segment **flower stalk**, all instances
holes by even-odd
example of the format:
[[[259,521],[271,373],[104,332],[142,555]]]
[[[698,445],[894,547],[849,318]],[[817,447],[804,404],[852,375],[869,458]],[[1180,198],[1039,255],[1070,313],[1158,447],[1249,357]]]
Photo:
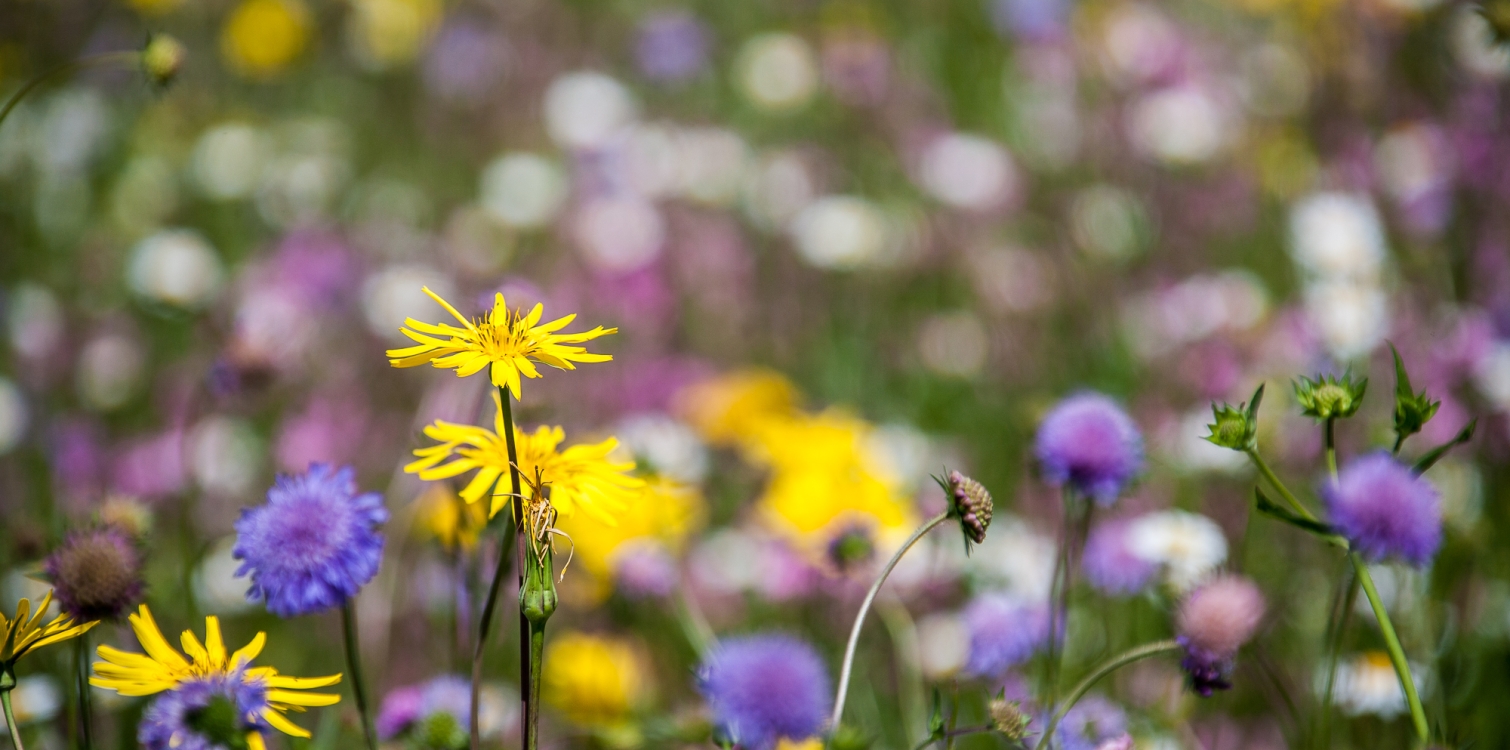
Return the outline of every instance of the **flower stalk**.
[[[470,714],[469,718],[470,750],[480,750],[481,742],[479,716],[483,663],[486,645],[503,578],[507,571],[509,553],[511,549],[519,556],[518,567],[521,592],[524,584],[524,545],[518,542],[524,535],[521,479],[518,467],[517,450],[511,398],[501,384],[498,388],[500,398],[503,426],[509,463],[509,475],[512,489],[513,537],[507,538],[500,552],[498,561],[481,614],[477,639],[474,645],[470,692]],[[521,685],[528,685],[530,672],[528,636],[528,623],[521,610]]]
[[[528,514],[527,553],[525,557],[525,578],[519,594],[520,612],[527,625],[528,651],[526,682],[522,683],[523,749],[536,750],[538,746],[538,725],[542,679],[544,634],[547,622],[558,606],[559,598],[555,587],[552,538],[556,513],[549,501],[549,485],[541,486],[536,477],[535,497]]]
[[[3,711],[8,731],[15,750],[25,750],[19,730],[15,720],[12,704],[11,693],[17,683],[14,673],[11,669],[7,668],[0,672],[0,706],[3,706]]]
[[[1356,552],[1349,552],[1348,556],[1378,623],[1390,658],[1407,699],[1417,739],[1424,745],[1429,740],[1429,727],[1410,668],[1392,622],[1381,600],[1367,567]]]
[[[1078,683],[1067,696],[1063,704],[1056,709],[1035,746],[1035,750],[1043,750],[1049,746],[1052,737],[1060,722],[1068,712],[1101,678],[1122,667],[1140,660],[1165,653],[1177,652],[1183,648],[1176,640],[1164,640],[1137,647],[1112,658],[1098,667]]]
[[[76,685],[79,696],[79,723],[81,747],[85,750],[93,750],[92,734],[93,724],[91,699],[88,682],[89,661],[88,657],[89,643],[88,633],[84,633],[77,638],[75,647]]]
[[[352,680],[352,689],[362,723],[365,740],[369,750],[376,750],[377,746],[376,735],[366,695],[365,681],[362,670],[357,625],[357,620],[352,601],[348,599],[341,606],[346,657]]]

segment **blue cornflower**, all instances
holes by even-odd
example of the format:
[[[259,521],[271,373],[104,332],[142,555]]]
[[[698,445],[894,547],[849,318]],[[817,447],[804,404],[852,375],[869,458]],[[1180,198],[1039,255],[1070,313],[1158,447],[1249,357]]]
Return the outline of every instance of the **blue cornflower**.
[[[810,645],[793,637],[776,634],[766,634],[724,640],[705,660],[699,671],[699,688],[711,706],[718,727],[741,746],[750,750],[770,750],[783,738],[796,741],[804,740],[819,734],[831,709],[830,683],[824,663]]]
[[[1386,454],[1381,452],[1362,456],[1345,467],[1335,482],[1325,482],[1320,490],[1328,505],[1331,522],[1363,556],[1371,560],[1397,557],[1417,566],[1424,566],[1432,560],[1442,541],[1441,497],[1432,485]]]
[[[976,597],[967,607],[963,617],[969,637],[969,647],[965,670],[974,676],[999,680],[1012,668],[1025,662],[1041,649],[1047,646],[1049,639],[1049,612],[1047,607],[1025,605],[1009,596],[998,594],[987,594]]]
[[[1129,481],[1140,471],[1144,459],[1142,435],[1132,420],[1113,399],[1097,393],[1083,393],[1063,399],[1041,422],[1036,436],[1035,452],[1047,481],[1055,485],[1066,485],[1104,506],[1113,503]]]
[[[186,680],[154,701],[145,711],[138,727],[138,741],[145,750],[227,750],[231,748],[249,748],[261,750],[265,747],[261,731],[270,728],[261,717],[268,708],[266,687],[259,681],[247,682],[241,670]]]
[[[269,491],[266,505],[244,510],[235,524],[238,536],[233,552],[236,558],[244,561],[235,575],[251,575],[249,601],[265,600],[268,610],[284,618],[320,611],[341,605],[376,575],[382,556],[384,537],[377,529],[389,516],[378,493],[359,493],[351,466],[338,469],[318,462],[302,475],[280,475]]]

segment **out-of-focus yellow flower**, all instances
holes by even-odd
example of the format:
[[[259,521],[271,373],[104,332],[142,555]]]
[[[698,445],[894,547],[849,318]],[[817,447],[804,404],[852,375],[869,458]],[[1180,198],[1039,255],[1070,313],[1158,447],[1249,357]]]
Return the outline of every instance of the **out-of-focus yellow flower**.
[[[568,534],[573,544],[573,559],[598,578],[606,579],[612,576],[616,555],[627,543],[639,540],[653,540],[673,552],[679,551],[688,535],[701,524],[705,504],[698,489],[669,479],[656,477],[650,480],[618,517],[619,523],[615,526],[608,526],[593,519],[580,517],[559,521],[558,528]]]
[[[144,15],[153,16],[163,15],[181,6],[184,0],[127,0],[127,4],[135,10]]]
[[[543,691],[545,700],[576,724],[593,727],[609,726],[624,721],[648,688],[648,678],[634,649],[622,640],[568,631],[557,636],[548,643],[544,659]]]
[[[615,461],[609,457],[619,444],[612,436],[599,443],[575,445],[558,451],[565,437],[563,428],[541,426],[532,434],[515,429],[518,466],[523,477],[533,480],[538,471],[542,482],[551,485],[550,501],[563,520],[582,510],[605,524],[615,525],[619,515],[644,487],[644,480],[628,475],[635,463]],[[476,469],[477,473],[459,494],[467,503],[474,503],[490,492],[509,469],[502,401],[495,391],[495,428],[491,431],[479,426],[455,424],[438,420],[423,431],[440,444],[413,451],[419,459],[405,466],[405,471],[428,481],[448,479]],[[493,490],[489,517],[508,507],[510,487]],[[526,483],[521,488],[526,506],[533,500],[533,489]]]
[[[765,422],[773,418],[786,418],[795,414],[798,392],[791,382],[778,373],[760,368],[733,372],[692,385],[678,395],[678,411],[708,441],[715,444],[731,445],[746,440]]]
[[[796,741],[781,738],[776,746],[776,750],[822,750],[823,746],[822,741],[816,738],[810,738],[806,740]]]
[[[0,648],[0,673],[13,677],[15,663],[33,650],[81,635],[98,624],[98,620],[85,623],[76,623],[67,615],[59,615],[43,626],[42,621],[52,601],[52,593],[50,589],[33,613],[30,600],[26,598],[20,599],[15,616],[8,619],[0,611],[0,639],[4,640]]]
[[[439,0],[355,0],[349,17],[349,36],[360,59],[377,69],[412,62],[422,51],[438,25],[443,9]]]
[[[304,50],[309,40],[311,23],[308,11],[298,0],[244,0],[231,12],[222,30],[221,51],[228,64],[239,74],[252,78],[270,78],[282,73]]]
[[[482,504],[464,502],[446,482],[431,484],[420,496],[416,502],[416,531],[424,538],[434,538],[447,550],[472,550],[476,545],[487,520]]]
[[[538,362],[560,369],[573,370],[575,362],[590,363],[611,361],[611,355],[589,353],[582,347],[573,345],[618,332],[616,327],[607,329],[600,326],[588,331],[569,334],[555,333],[575,320],[575,313],[541,325],[543,306],[537,303],[528,314],[508,309],[503,294],[497,294],[490,314],[469,321],[447,302],[425,287],[424,292],[449,312],[463,327],[446,324],[432,324],[407,318],[400,332],[418,343],[412,347],[389,350],[387,354],[393,367],[406,368],[428,363],[437,368],[454,369],[459,377],[466,377],[488,368],[492,385],[508,388],[516,400],[520,398],[520,375],[530,378],[542,377],[534,363]]]

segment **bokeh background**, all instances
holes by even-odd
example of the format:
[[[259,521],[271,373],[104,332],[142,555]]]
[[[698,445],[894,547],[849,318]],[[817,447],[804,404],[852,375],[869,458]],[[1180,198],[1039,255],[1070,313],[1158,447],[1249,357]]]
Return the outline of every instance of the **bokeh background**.
[[[233,643],[269,631],[268,661],[295,675],[342,671],[336,614],[281,621],[246,601],[229,551],[238,510],[260,502],[274,475],[324,460],[351,464],[393,511],[384,570],[359,599],[363,647],[377,694],[464,668],[471,618],[499,545],[443,483],[425,484],[400,470],[428,421],[488,419],[486,384],[432,369],[391,370],[384,356],[405,316],[442,320],[422,284],[476,314],[494,295],[621,330],[593,345],[616,359],[526,383],[521,424],[562,424],[574,441],[617,435],[660,493],[618,531],[568,522],[578,546],[552,626],[546,740],[551,747],[679,747],[704,715],[685,626],[703,616],[717,634],[777,629],[814,641],[833,668],[876,559],[835,553],[847,533],[884,553],[943,501],[928,475],[960,467],[995,493],[997,522],[971,558],[942,531],[908,559],[867,629],[848,716],[886,748],[910,748],[925,736],[928,689],[957,690],[964,720],[979,721],[993,687],[961,676],[964,604],[983,591],[1046,597],[1059,516],[1057,495],[1035,475],[1028,445],[1039,417],[1060,397],[1089,387],[1122,399],[1144,432],[1150,461],[1139,485],[1107,518],[1158,514],[1169,580],[1131,598],[1076,595],[1068,657],[1076,675],[1100,654],[1165,635],[1182,577],[1221,567],[1258,579],[1274,611],[1230,692],[1204,701],[1184,692],[1174,663],[1145,662],[1100,688],[1143,748],[1307,747],[1328,608],[1343,561],[1314,540],[1250,513],[1254,476],[1238,455],[1202,442],[1211,400],[1238,402],[1267,382],[1259,444],[1295,487],[1315,486],[1322,438],[1287,395],[1291,377],[1346,369],[1372,377],[1366,408],[1339,432],[1345,457],[1390,442],[1391,340],[1442,411],[1406,449],[1415,456],[1480,416],[1478,435],[1430,474],[1445,496],[1447,544],[1432,568],[1376,570],[1443,735],[1482,748],[1510,745],[1510,558],[1505,551],[1510,363],[1510,57],[1476,7],[1438,0],[765,0],[754,2],[619,0],[10,0],[0,5],[0,92],[70,60],[141,46],[150,31],[174,34],[189,51],[177,80],[163,88],[120,66],[64,75],[35,92],[0,127],[0,543],[3,603],[38,590],[28,575],[69,530],[104,520],[135,524],[148,541],[148,599],[169,636],[219,613]],[[1407,747],[1408,725],[1371,616],[1361,602],[1345,646],[1334,747]],[[70,747],[72,653],[32,656],[18,700],[33,747]],[[496,747],[517,745],[512,626],[491,654],[488,724]],[[316,736],[293,747],[348,748],[358,738],[351,701],[301,718]],[[128,746],[142,704],[95,691],[105,746]],[[763,436],[752,414],[801,415],[787,433]],[[129,630],[106,624],[95,641],[130,645]],[[1004,747],[999,737],[971,737],[960,747]]]

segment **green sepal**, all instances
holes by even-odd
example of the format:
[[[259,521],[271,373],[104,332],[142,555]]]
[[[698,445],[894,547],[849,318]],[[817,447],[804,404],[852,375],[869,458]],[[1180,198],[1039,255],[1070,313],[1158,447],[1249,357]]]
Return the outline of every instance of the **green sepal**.
[[[1436,464],[1450,450],[1460,444],[1468,442],[1472,437],[1476,428],[1477,418],[1473,418],[1456,436],[1447,442],[1435,448],[1419,459],[1412,469],[1413,473],[1419,476]]]
[[[1394,429],[1397,435],[1397,445],[1413,434],[1420,432],[1423,427],[1437,412],[1440,406],[1440,401],[1432,400],[1424,389],[1419,394],[1414,391],[1402,359],[1394,345],[1390,344],[1394,363],[1396,382],[1394,416]]]
[[[1366,391],[1368,378],[1355,379],[1348,370],[1342,376],[1319,375],[1315,378],[1302,377],[1293,383],[1297,400],[1305,415],[1320,420],[1344,418],[1354,415],[1360,407]]]
[[[932,692],[932,705],[929,723],[929,727],[930,737],[937,738],[943,736],[945,725],[945,720],[942,711],[942,698],[940,690],[935,686]]]
[[[1204,439],[1218,446],[1240,451],[1249,451],[1256,448],[1257,425],[1257,411],[1264,392],[1264,384],[1260,384],[1249,401],[1234,407],[1224,402],[1220,406],[1212,402],[1213,423],[1207,426],[1210,433]]]
[[[869,750],[874,743],[874,738],[859,729],[849,725],[841,725],[833,731],[828,742],[828,747],[832,750]]]

